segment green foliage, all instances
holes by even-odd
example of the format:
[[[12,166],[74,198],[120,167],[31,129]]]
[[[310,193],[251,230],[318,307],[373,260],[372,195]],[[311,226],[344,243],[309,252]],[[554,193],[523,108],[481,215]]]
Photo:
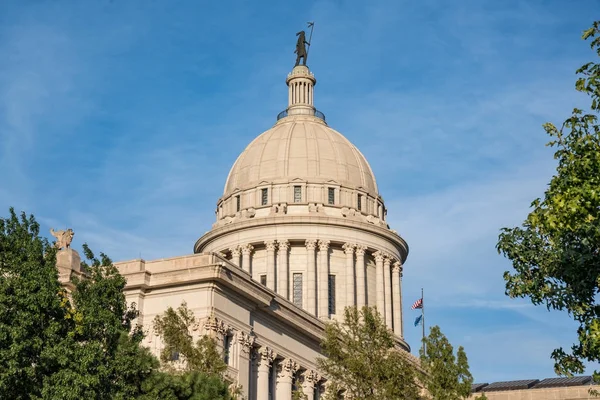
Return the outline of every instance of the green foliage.
[[[137,398],[139,400],[154,400],[158,399],[165,400],[233,400],[226,382],[218,376],[214,375],[210,375],[196,371],[188,371],[180,374],[158,373],[153,374],[142,386],[143,395]]]
[[[33,217],[22,214],[19,218],[11,208],[9,217],[0,221],[0,398],[23,399],[133,399],[142,383],[158,365],[158,361],[138,345],[142,337],[138,329],[130,335],[131,321],[136,316],[135,309],[128,309],[122,292],[125,282],[105,255],[100,262],[85,245],[84,250],[88,258],[90,278],[76,282],[71,301],[59,282],[56,267],[56,250],[44,239],[39,237],[39,226]]]
[[[173,365],[172,355],[177,353],[184,358],[187,371],[195,371],[210,375],[215,375],[220,376],[226,371],[227,367],[218,349],[214,339],[205,335],[201,336],[199,340],[194,343],[191,331],[196,322],[193,312],[187,308],[187,304],[184,302],[175,311],[171,306],[161,315],[155,317],[154,326],[158,333],[162,338],[165,345],[161,353],[161,361],[167,365]]]
[[[453,347],[437,325],[430,329],[430,334],[424,340],[425,351],[420,350],[421,362],[421,366],[424,370],[423,381],[431,398],[435,400],[455,400],[464,399],[470,396],[473,379],[469,371],[469,367],[466,354],[462,346],[460,346],[455,356]]]
[[[417,399],[419,391],[416,381],[415,368],[399,350],[395,348],[395,341],[393,335],[387,328],[379,313],[374,308],[364,307],[360,311],[355,307],[346,307],[343,322],[336,321],[327,323],[326,327],[325,338],[322,343],[323,353],[328,358],[318,358],[318,365],[331,384],[328,394],[331,398],[337,398],[337,392],[342,388],[347,390],[353,398],[369,400]]]
[[[55,354],[60,353],[61,342],[68,334],[71,325],[66,321],[69,315],[64,300],[66,296],[59,283],[55,263],[55,251],[46,240],[39,237],[39,225],[32,216],[28,217],[23,213],[19,217],[11,207],[9,218],[0,219],[0,398],[22,399],[41,398],[45,378],[55,370]]]
[[[558,162],[556,174],[552,178],[542,200],[538,198],[531,203],[532,210],[521,227],[502,229],[497,246],[498,251],[512,261],[513,273],[505,272],[506,292],[510,297],[529,297],[534,305],[544,304],[548,309],[565,310],[579,323],[578,340],[568,353],[561,348],[552,352],[556,373],[569,375],[584,372],[584,361],[600,362],[600,305],[597,300],[600,283],[600,129],[597,123],[597,116],[600,106],[600,63],[589,62],[576,71],[581,75],[576,82],[576,89],[590,96],[592,113],[587,114],[576,108],[570,117],[565,120],[560,129],[550,123],[544,124],[544,130],[553,138],[549,145],[556,148],[554,157]],[[590,46],[600,55],[600,24],[596,21],[592,27],[584,32],[583,39],[593,39]],[[595,372],[595,379],[600,379],[600,375]]]

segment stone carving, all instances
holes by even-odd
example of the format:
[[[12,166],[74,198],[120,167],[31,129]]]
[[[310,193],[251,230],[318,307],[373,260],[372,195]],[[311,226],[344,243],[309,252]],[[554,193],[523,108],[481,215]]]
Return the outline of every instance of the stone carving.
[[[377,224],[379,222],[379,218],[376,217],[372,215],[368,215],[366,218],[367,222],[371,223],[372,224]]]
[[[277,367],[277,375],[279,379],[284,378],[291,378],[299,368],[299,364],[288,358],[281,361]]]
[[[355,249],[356,245],[349,243],[345,243],[342,247],[344,251],[344,253],[348,255],[349,254],[353,254]]]
[[[403,269],[402,264],[399,262],[401,261],[396,261],[393,263],[392,272],[395,273],[399,273],[400,275],[400,277],[402,277],[402,273]]]
[[[275,204],[271,207],[271,211],[270,214],[287,214],[287,204],[285,203],[281,203],[283,204]]]
[[[342,216],[345,217],[353,217],[357,215],[357,211],[355,209],[346,207],[342,207],[341,212]]]
[[[308,250],[313,250],[315,249],[317,244],[317,240],[313,239],[309,239],[305,241],[305,244]]]
[[[236,338],[238,342],[241,346],[242,352],[246,354],[249,354],[255,342],[255,337],[251,334],[246,333],[242,331],[238,331],[236,334]]]
[[[265,241],[264,243],[266,247],[267,251],[274,251],[276,247],[276,242],[273,240],[267,240],[269,241]]]
[[[204,329],[209,333],[213,333],[222,336],[226,335],[229,331],[229,327],[225,323],[224,321],[218,318],[211,314],[204,323]]]
[[[256,213],[256,210],[253,208],[247,208],[249,209],[245,210],[245,217],[250,218],[251,218],[255,217]]]
[[[382,262],[384,260],[385,256],[381,251],[378,251],[374,253],[373,252],[373,256],[377,262]]]
[[[308,211],[311,213],[320,213],[324,211],[324,207],[323,204],[319,203],[309,203],[308,207]]]
[[[330,241],[328,240],[319,240],[318,242],[319,250],[322,251],[327,251],[329,247]]]
[[[68,249],[71,243],[74,236],[74,230],[70,229],[55,231],[51,227],[50,232],[56,239],[54,246],[58,249]]]
[[[316,371],[312,370],[306,370],[303,374],[304,383],[309,385],[314,388],[314,387],[321,379],[321,377]]]
[[[356,255],[359,256],[364,256],[366,249],[366,247],[361,245],[357,245],[356,248]]]
[[[280,252],[285,252],[289,249],[290,243],[286,240],[279,240],[277,241],[278,247]]]
[[[247,244],[242,246],[241,245],[241,250],[243,255],[246,256],[250,255],[252,251],[254,248],[251,244]]]
[[[265,365],[270,366],[277,354],[273,352],[273,350],[267,347],[261,347],[258,352],[258,354],[260,358],[260,363]]]

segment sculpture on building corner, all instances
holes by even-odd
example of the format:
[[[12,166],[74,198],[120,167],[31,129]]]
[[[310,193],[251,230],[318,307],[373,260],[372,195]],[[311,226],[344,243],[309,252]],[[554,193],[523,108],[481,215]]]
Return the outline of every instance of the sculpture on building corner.
[[[58,249],[68,249],[71,243],[74,236],[74,230],[70,229],[55,231],[51,227],[50,232],[56,239],[54,246]]]
[[[308,49],[305,45],[310,46],[310,42],[311,40],[314,27],[314,22],[308,22],[308,27],[311,28],[310,36],[308,41],[306,41],[305,33],[306,32],[302,30],[295,35],[298,36],[295,52],[297,55],[295,66],[300,65],[300,61],[302,58],[302,65],[306,66],[307,59],[308,55]]]

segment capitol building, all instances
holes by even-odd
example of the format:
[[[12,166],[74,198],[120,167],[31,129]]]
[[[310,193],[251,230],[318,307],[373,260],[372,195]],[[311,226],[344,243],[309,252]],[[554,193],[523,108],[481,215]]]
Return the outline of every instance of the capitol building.
[[[144,344],[158,355],[163,344],[152,326],[154,317],[161,314],[169,307],[177,308],[185,301],[200,322],[195,334],[212,334],[227,357],[228,375],[249,399],[291,399],[293,387],[300,386],[308,399],[318,399],[327,381],[319,374],[316,361],[321,355],[320,343],[324,336],[324,322],[342,317],[345,306],[376,306],[395,335],[398,347],[408,352],[410,348],[403,338],[402,305],[402,269],[408,254],[408,245],[386,222],[386,207],[369,164],[361,152],[347,138],[327,125],[324,114],[314,107],[316,78],[306,65],[297,65],[287,77],[288,106],[277,118],[275,125],[255,138],[238,157],[230,171],[216,209],[216,220],[211,229],[195,242],[192,255],[150,261],[141,259],[114,263],[127,280],[126,294],[128,301],[136,303],[140,313],[138,321],[147,333]]]

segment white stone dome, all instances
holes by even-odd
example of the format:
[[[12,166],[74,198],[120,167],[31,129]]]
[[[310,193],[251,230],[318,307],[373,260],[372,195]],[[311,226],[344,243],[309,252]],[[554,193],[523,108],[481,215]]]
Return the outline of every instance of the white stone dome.
[[[235,162],[227,179],[224,190],[224,197],[234,192],[267,183],[286,183],[298,179],[312,183],[335,183],[342,186],[354,189],[361,189],[374,197],[379,197],[375,177],[366,159],[356,147],[340,133],[329,127],[319,117],[294,115],[282,119],[273,127],[260,135],[248,145]]]

